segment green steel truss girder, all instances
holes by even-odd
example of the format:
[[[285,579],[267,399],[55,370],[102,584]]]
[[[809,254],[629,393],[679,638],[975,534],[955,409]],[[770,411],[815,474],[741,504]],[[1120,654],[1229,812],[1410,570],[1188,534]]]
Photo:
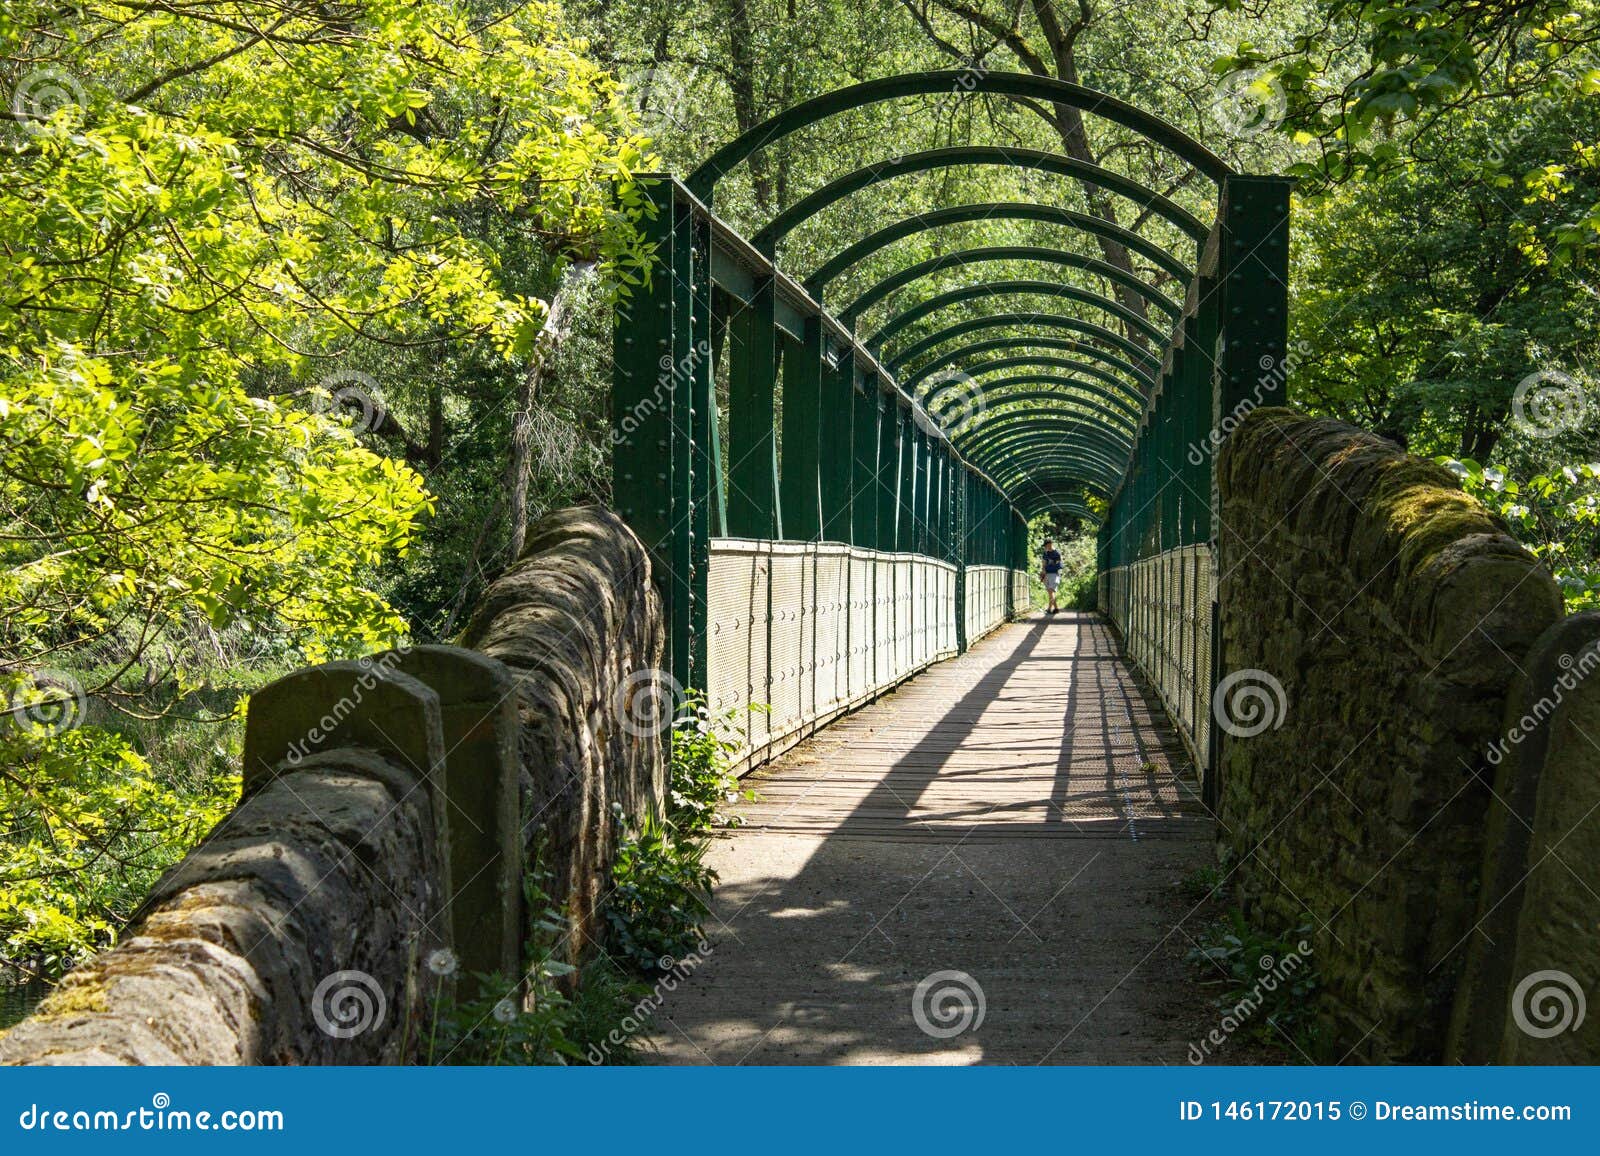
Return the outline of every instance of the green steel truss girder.
[[[1030,336],[1012,336],[989,339],[940,353],[917,369],[906,374],[901,378],[904,388],[913,392],[917,385],[945,369],[950,363],[1008,349],[1048,349],[1077,353],[1095,358],[1103,363],[1119,367],[1121,363],[1083,340],[1042,335]],[[976,365],[966,372],[970,377],[994,367],[996,366]],[[1139,381],[1149,384],[1153,380],[1135,375]],[[1128,385],[1121,379],[1114,379],[1110,383]],[[1030,356],[1020,360],[1033,360]],[[1097,376],[1104,371],[1096,371]]]
[[[1099,359],[1131,375],[1147,386],[1154,386],[1160,362],[1156,357],[1109,330],[1076,317],[1053,314],[1027,313],[1006,313],[968,319],[931,334],[887,361],[885,367],[896,374],[900,367],[930,352],[945,341],[990,329],[1017,326],[1033,326],[1068,330],[1107,344],[1130,355],[1134,360],[1126,361],[1099,350]]]
[[[790,206],[754,235],[752,241],[761,252],[771,254],[791,231],[818,213],[846,197],[902,175],[959,166],[976,165],[1031,169],[1074,178],[1085,184],[1119,194],[1134,202],[1139,208],[1159,215],[1198,242],[1204,241],[1208,230],[1197,218],[1171,200],[1119,174],[1067,156],[1036,150],[989,146],[957,146],[915,152],[862,168],[832,181]]]
[[[968,407],[957,407],[953,414],[935,414],[953,441],[960,433],[970,433],[988,426],[993,420],[1015,413],[1041,414],[1059,412],[1081,413],[1098,418],[1110,428],[1132,435],[1137,426],[1137,414],[1113,411],[1097,403],[1107,397],[1103,392],[1085,396],[1062,389],[1046,390],[1025,389],[996,396],[988,396]],[[1082,389],[1082,385],[1066,379],[1014,379],[1022,381],[1056,381]],[[1031,408],[1020,410],[999,408],[1018,403],[1031,403]]]
[[[887,322],[867,340],[868,348],[877,349],[907,327],[950,306],[964,302],[1008,295],[1043,296],[1076,302],[1104,311],[1131,328],[1137,330],[1159,346],[1167,340],[1171,333],[1154,325],[1123,305],[1076,286],[1036,280],[1001,280],[964,286],[937,295],[908,308]],[[1142,352],[1136,344],[1128,342],[1125,347],[1136,353]]]
[[[1009,369],[1025,368],[1038,371],[1054,369],[1067,370],[1070,376],[1088,378],[1114,388],[1128,399],[1128,403],[1135,411],[1143,408],[1143,394],[1134,383],[1091,365],[1069,359],[1036,354],[983,362],[958,370],[953,367],[942,374],[934,376],[934,384],[920,396],[925,407],[930,407],[937,398],[952,388],[970,392],[967,382],[978,382],[981,375]],[[985,387],[992,383],[982,382]]]
[[[820,298],[832,281],[853,265],[897,241],[925,231],[950,225],[1000,219],[1027,220],[1061,225],[1112,241],[1146,258],[1174,278],[1179,285],[1186,285],[1194,278],[1194,269],[1137,233],[1097,217],[1052,205],[1031,204],[1026,202],[987,202],[948,207],[910,216],[875,232],[845,248],[818,268],[803,282],[808,292]]]
[[[1032,262],[1057,265],[1089,272],[1129,289],[1175,320],[1181,316],[1182,308],[1152,285],[1109,263],[1068,251],[1040,246],[1011,245],[979,247],[933,257],[902,270],[878,282],[859,296],[839,313],[840,319],[847,324],[895,291],[931,274],[987,262]]]
[[[922,95],[998,95],[1072,108],[1129,128],[1171,152],[1217,183],[1234,173],[1230,166],[1200,143],[1170,123],[1110,95],[1072,83],[1026,73],[985,72],[970,68],[959,70],[937,70],[871,80],[818,96],[780,112],[722,147],[690,175],[686,183],[694,193],[709,203],[718,180],[755,152],[788,135],[841,113],[884,101]]]

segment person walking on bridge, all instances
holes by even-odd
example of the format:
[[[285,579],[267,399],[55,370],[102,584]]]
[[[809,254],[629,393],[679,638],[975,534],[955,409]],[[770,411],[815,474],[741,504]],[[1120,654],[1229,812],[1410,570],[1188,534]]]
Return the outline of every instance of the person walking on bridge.
[[[1059,585],[1062,560],[1061,555],[1054,547],[1054,540],[1045,540],[1042,553],[1042,566],[1040,576],[1048,597],[1047,615],[1058,613],[1057,598],[1057,590]]]

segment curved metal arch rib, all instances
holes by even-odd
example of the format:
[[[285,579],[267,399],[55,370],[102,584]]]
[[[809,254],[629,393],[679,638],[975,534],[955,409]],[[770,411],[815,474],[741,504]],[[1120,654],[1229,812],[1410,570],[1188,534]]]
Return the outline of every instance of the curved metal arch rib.
[[[980,428],[991,418],[1010,417],[1014,410],[998,410],[994,407],[1030,403],[1034,408],[1022,412],[1035,414],[1080,413],[1099,417],[1108,427],[1131,434],[1138,424],[1138,413],[1125,410],[1116,410],[1095,403],[1104,398],[1104,394],[1094,394],[1087,397],[1058,390],[1025,389],[996,396],[984,396],[982,411],[970,410],[957,412],[955,421],[946,420],[950,415],[928,410],[941,424],[952,439],[959,433],[973,432]]]
[[[1104,413],[1136,424],[1142,415],[1142,406],[1135,395],[1131,396],[1104,389],[1099,384],[1074,377],[1043,374],[1023,374],[1017,376],[980,383],[973,381],[977,389],[963,389],[959,394],[951,395],[942,384],[922,398],[923,407],[929,414],[942,419],[949,416],[940,401],[952,396],[975,401],[982,412],[993,406],[1007,404],[1024,399],[1022,394],[1009,392],[1013,386],[1056,386],[1061,388],[1027,391],[1026,398],[1088,401],[1081,394],[1105,403]]]
[[[966,455],[989,454],[1009,444],[1035,437],[1043,439],[1071,434],[1084,445],[1107,451],[1112,460],[1125,461],[1132,444],[1131,436],[1121,435],[1090,417],[1057,413],[1052,415],[1036,413],[1018,416],[1006,422],[986,425],[960,439],[952,438],[952,443]]]
[[[1058,437],[1053,440],[1019,444],[1008,448],[992,457],[988,465],[998,473],[997,481],[1010,493],[1035,480],[1066,479],[1095,482],[1104,486],[1108,492],[1119,483],[1123,470],[1123,464],[1108,464],[1103,455],[1065,443]]]
[[[1077,339],[1035,335],[1031,336],[1015,336],[989,339],[943,353],[905,377],[903,384],[909,390],[937,373],[953,361],[1008,349],[1039,348],[1078,353],[1093,357],[1103,364],[1117,364],[1103,352]],[[985,370],[983,366],[975,366],[966,372],[973,376]],[[1117,377],[1112,383],[1126,386],[1131,384]],[[1103,371],[1095,370],[1094,375],[1099,376]]]
[[[1009,280],[988,282],[965,286],[934,296],[896,315],[867,340],[868,347],[878,348],[907,327],[949,306],[972,300],[1009,295],[1042,296],[1071,301],[1101,310],[1143,334],[1158,346],[1166,341],[1168,334],[1124,306],[1091,292],[1074,286],[1043,281]],[[1130,352],[1146,353],[1135,344],[1119,337]]]
[[[1075,317],[1053,314],[1014,313],[989,315],[954,324],[927,337],[885,362],[885,367],[894,373],[901,366],[932,350],[944,341],[989,328],[1017,325],[1030,325],[1069,330],[1103,342],[1133,355],[1137,361],[1130,362],[1098,350],[1099,359],[1131,375],[1146,386],[1153,386],[1160,361],[1113,332]]]
[[[963,453],[982,465],[1008,493],[1014,487],[1018,479],[1037,467],[1036,462],[1049,462],[1053,468],[1064,468],[1068,465],[1111,487],[1120,479],[1126,455],[1117,448],[1074,438],[1068,431],[1056,430],[1034,435],[1032,440],[1018,439],[1002,444],[964,449]],[[1026,457],[1027,451],[1033,451],[1034,457]]]
[[[709,202],[718,181],[731,169],[771,143],[819,121],[847,111],[888,100],[920,95],[989,94],[1036,100],[1069,107],[1129,128],[1172,152],[1217,183],[1234,172],[1227,163],[1177,127],[1115,97],[1076,84],[1025,73],[981,73],[966,69],[929,71],[868,81],[831,92],[796,105],[757,125],[718,150],[691,174],[687,183],[696,195]]]
[[[880,281],[864,292],[837,315],[848,326],[863,312],[892,293],[922,278],[944,270],[962,268],[979,263],[993,261],[1024,261],[1055,264],[1092,273],[1139,294],[1153,306],[1175,320],[1181,316],[1182,307],[1144,281],[1106,262],[1067,251],[1038,246],[991,246],[965,250],[928,259]]]
[[[1067,370],[1072,377],[1080,375],[1122,391],[1128,402],[1135,410],[1142,408],[1142,395],[1134,384],[1092,365],[1068,359],[1044,355],[1034,355],[999,359],[981,363],[962,369],[951,369],[949,377],[938,382],[921,395],[924,406],[929,405],[934,397],[949,389],[961,386],[965,378],[986,387],[992,383],[978,381],[979,375],[1007,369],[1024,368],[1041,371],[1053,369]],[[937,377],[936,373],[927,376]]]
[[[997,464],[1020,452],[1035,448],[1050,451],[1073,449],[1096,453],[1114,478],[1120,477],[1128,458],[1129,442],[1115,437],[1102,427],[1092,425],[1086,430],[1082,423],[1059,417],[1047,421],[1036,418],[1030,423],[1013,423],[966,441],[962,452],[980,455]]]
[[[1168,198],[1107,169],[1063,155],[1028,149],[1012,149],[995,146],[958,146],[909,153],[890,162],[864,167],[826,184],[783,211],[753,236],[752,241],[760,251],[770,254],[789,232],[805,221],[845,197],[901,175],[963,165],[986,165],[1032,169],[1075,178],[1083,183],[1125,196],[1142,209],[1151,209],[1201,244],[1209,231],[1197,218]]]
[[[894,242],[924,231],[949,225],[995,219],[1031,220],[1062,225],[1116,242],[1146,258],[1174,277],[1180,285],[1187,285],[1194,277],[1195,270],[1136,232],[1096,217],[1056,206],[1016,202],[987,202],[948,207],[910,216],[883,228],[852,244],[831,258],[804,280],[806,290],[819,299],[828,285],[846,269]]]

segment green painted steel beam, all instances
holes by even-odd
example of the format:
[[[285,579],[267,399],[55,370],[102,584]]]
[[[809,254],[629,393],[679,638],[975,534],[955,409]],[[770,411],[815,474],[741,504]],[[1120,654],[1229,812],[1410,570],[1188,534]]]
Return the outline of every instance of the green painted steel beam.
[[[998,95],[1072,108],[1126,127],[1169,151],[1212,180],[1220,182],[1234,171],[1226,162],[1176,126],[1111,95],[1075,84],[1029,73],[986,72],[970,68],[958,70],[935,70],[872,80],[830,92],[790,107],[747,131],[718,150],[688,177],[688,188],[708,203],[719,180],[752,154],[797,131],[847,111],[886,101],[921,95]]]
[[[908,308],[887,322],[866,341],[869,348],[879,348],[909,326],[953,305],[992,297],[1012,295],[1039,296],[1071,301],[1101,310],[1131,328],[1141,333],[1159,347],[1169,339],[1171,331],[1163,330],[1121,304],[1075,286],[1036,280],[1001,280],[964,286],[944,292]],[[1142,352],[1136,344],[1128,342],[1125,347],[1133,352]]]
[[[985,462],[985,468],[994,472],[1005,492],[1013,492],[1019,480],[1048,466],[1053,469],[1071,469],[1074,473],[1094,482],[1110,493],[1117,483],[1121,467],[1111,461],[1111,452],[1087,443],[1073,442],[1066,434],[1054,433],[1048,441],[1020,442],[991,451],[987,457],[975,455],[974,460]]]
[[[848,196],[903,175],[958,166],[995,166],[1030,169],[1074,178],[1084,184],[1124,196],[1143,209],[1155,212],[1198,242],[1203,242],[1209,230],[1197,218],[1168,198],[1110,170],[1063,155],[1036,150],[976,145],[940,148],[910,153],[853,171],[826,184],[784,210],[753,236],[752,242],[760,252],[770,255],[790,232],[820,212]]]
[[[848,268],[899,240],[930,230],[956,224],[996,220],[1027,220],[1060,225],[1114,242],[1146,258],[1173,277],[1179,285],[1187,285],[1196,274],[1193,268],[1136,232],[1094,216],[1056,206],[1016,202],[986,202],[946,207],[910,216],[883,228],[850,245],[821,265],[804,282],[807,291],[819,299],[831,283]]]
[[[964,250],[927,259],[877,282],[837,314],[842,322],[849,326],[861,314],[894,292],[916,281],[939,272],[989,262],[1035,262],[1077,269],[1102,277],[1135,293],[1175,320],[1181,316],[1182,306],[1139,278],[1106,262],[1067,251],[1045,247],[1016,245],[1012,246],[989,246]]]
[[[1160,359],[1109,330],[1079,318],[1054,314],[1028,313],[1006,313],[968,319],[931,334],[883,363],[893,373],[902,366],[932,351],[945,341],[990,329],[1012,326],[1034,326],[1068,330],[1107,344],[1129,355],[1133,361],[1123,361],[1108,354],[1100,358],[1135,377],[1147,386],[1153,386]]]

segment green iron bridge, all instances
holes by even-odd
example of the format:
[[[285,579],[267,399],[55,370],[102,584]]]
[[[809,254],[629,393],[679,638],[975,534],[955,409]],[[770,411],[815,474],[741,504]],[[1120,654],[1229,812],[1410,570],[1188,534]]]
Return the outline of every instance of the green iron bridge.
[[[796,106],[731,142],[688,176],[645,179],[653,274],[619,312],[615,332],[613,512],[590,506],[550,513],[483,597],[455,646],[419,646],[293,672],[251,697],[240,807],[158,883],[118,946],[74,970],[37,1014],[0,1037],[0,1063],[397,1063],[426,1057],[417,1034],[452,988],[498,982],[494,1019],[528,1004],[526,871],[536,863],[567,928],[553,950],[578,969],[616,947],[608,930],[619,841],[666,809],[664,681],[699,689],[757,788],[704,860],[721,875],[702,945],[683,958],[658,958],[655,994],[606,1040],[648,1029],[660,1059],[683,1062],[1207,1062],[1242,1023],[1289,1061],[1597,1062],[1600,1018],[1581,1011],[1600,983],[1600,733],[1600,614],[1566,616],[1553,578],[1445,471],[1368,432],[1286,408],[1289,180],[1238,173],[1190,136],[1109,96],[1036,76],[938,72],[868,82]],[[1143,136],[1191,191],[1209,181],[1209,220],[1116,173],[1052,152],[972,146],[890,156],[820,185],[745,238],[717,217],[718,186],[759,150],[826,119],[887,100],[981,94],[1073,109]],[[784,270],[784,241],[831,206],[912,173],[985,165],[1037,171],[1082,184],[1091,213],[1038,201],[949,203],[844,237],[810,269]],[[1219,1020],[1216,993],[1182,962],[1220,912],[1220,888],[1255,930],[1285,938],[1259,966],[1289,983],[1318,1030],[1295,1038],[1241,1004]],[[1099,613],[1028,614],[1029,519],[1042,513],[1098,526]],[[1036,222],[1060,243],[945,245],[997,221]],[[920,258],[882,269],[914,237]]]
[[[723,147],[684,180],[662,175],[647,185],[657,273],[620,315],[615,338],[614,503],[651,551],[670,626],[670,672],[679,685],[705,688],[714,714],[760,702],[740,736],[755,761],[936,660],[956,654],[1027,605],[1028,519],[1042,512],[1098,523],[1102,605],[1155,685],[1201,769],[1215,761],[1208,719],[1215,664],[1213,544],[1218,533],[1210,434],[1226,416],[1285,401],[1289,179],[1238,173],[1194,138],[1109,95],[1039,76],[948,71],[873,80],[794,106]],[[1011,147],[948,147],[888,157],[822,184],[745,238],[716,216],[718,186],[757,151],[829,118],[892,99],[943,94],[1016,98],[1068,107],[1134,131],[1215,188],[1215,217],[1205,222],[1154,189],[1071,156]],[[1159,242],[1102,216],[1035,201],[957,203],[910,215],[862,237],[846,237],[814,270],[784,270],[780,252],[789,235],[829,207],[911,173],[998,165],[1064,176],[1173,239]],[[1061,244],[962,247],[907,266],[852,295],[839,289],[853,269],[909,237],[1001,219],[1058,226]],[[1083,256],[1073,234],[1122,261]],[[957,288],[931,291],[936,274],[961,274]]]

